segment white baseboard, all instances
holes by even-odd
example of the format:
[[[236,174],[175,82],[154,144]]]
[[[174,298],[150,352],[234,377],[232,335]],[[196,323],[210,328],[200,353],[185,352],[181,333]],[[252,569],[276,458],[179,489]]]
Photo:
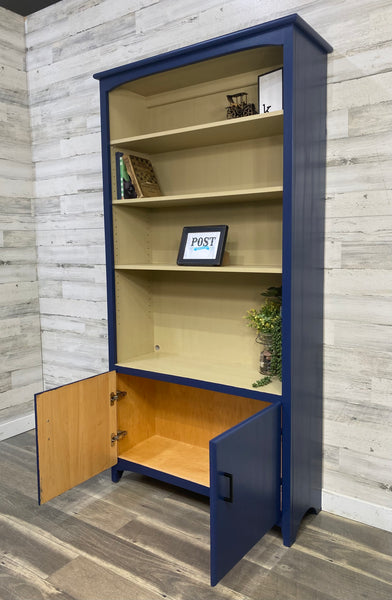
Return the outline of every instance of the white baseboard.
[[[328,512],[375,527],[392,532],[392,507],[388,507],[375,504],[354,498],[341,495],[323,489],[322,496],[322,509]]]
[[[35,428],[35,418],[34,411],[25,415],[9,417],[6,421],[0,423],[0,440],[4,440]]]

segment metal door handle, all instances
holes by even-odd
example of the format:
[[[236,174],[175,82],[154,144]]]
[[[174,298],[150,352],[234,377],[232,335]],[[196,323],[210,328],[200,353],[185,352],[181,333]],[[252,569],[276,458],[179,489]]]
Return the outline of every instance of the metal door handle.
[[[227,496],[223,496],[223,500],[230,503],[233,503],[233,475],[230,473],[224,472],[221,474],[229,480],[229,495]]]

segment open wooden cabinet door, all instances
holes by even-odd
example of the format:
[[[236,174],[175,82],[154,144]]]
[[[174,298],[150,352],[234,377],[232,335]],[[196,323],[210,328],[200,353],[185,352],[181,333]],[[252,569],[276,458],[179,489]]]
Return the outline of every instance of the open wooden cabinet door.
[[[116,372],[112,371],[35,395],[39,504],[44,503],[67,490],[116,464],[117,460],[117,444],[111,442],[112,433],[117,433],[117,402],[111,402],[111,394],[116,392]]]

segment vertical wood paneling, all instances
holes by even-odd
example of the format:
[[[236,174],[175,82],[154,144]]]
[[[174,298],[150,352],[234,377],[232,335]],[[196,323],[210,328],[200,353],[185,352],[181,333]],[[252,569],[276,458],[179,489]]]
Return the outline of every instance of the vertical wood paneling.
[[[32,207],[33,177],[27,83],[25,64],[24,18],[0,7],[0,225],[0,439],[19,432],[18,422],[27,423],[26,418],[33,411],[33,395],[42,387],[42,373],[37,274],[36,269],[36,243]],[[30,427],[33,419],[28,420]]]
[[[267,0],[242,1],[176,0],[65,0],[27,18],[27,67],[29,80],[34,163],[36,171],[36,208],[45,382],[51,386],[99,371],[107,362],[104,305],[104,266],[98,86],[93,73],[298,11],[335,49],[329,57],[326,251],[324,392],[326,417],[324,469],[325,507],[339,513],[339,496],[345,516],[350,516],[348,498],[353,498],[353,517],[384,526],[392,508],[390,457],[392,453],[391,363],[390,326],[392,278],[391,246],[392,214],[392,157],[390,132],[392,116],[392,7],[389,0]],[[23,246],[7,249],[21,282],[28,278],[28,257]],[[28,229],[29,201],[19,199],[7,226],[12,230],[16,219],[21,229]],[[7,109],[0,99],[0,133],[3,129],[5,110],[9,110],[10,92],[0,91],[8,97]],[[7,45],[15,37],[10,26],[1,35]],[[12,272],[7,265],[2,276],[12,282]],[[18,58],[14,55],[7,69],[18,68]],[[28,185],[23,180],[18,187],[26,198]],[[5,180],[4,188],[13,191],[9,180]],[[9,376],[3,376],[3,386],[9,385]],[[26,150],[21,139],[18,152]],[[0,56],[6,52],[0,42]],[[21,85],[17,76],[14,85]]]

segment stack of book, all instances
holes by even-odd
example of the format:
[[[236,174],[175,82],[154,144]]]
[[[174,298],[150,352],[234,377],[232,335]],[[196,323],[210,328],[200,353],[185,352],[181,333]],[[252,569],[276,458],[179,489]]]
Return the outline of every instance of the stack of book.
[[[117,152],[116,157],[117,187],[117,197],[124,199],[161,196],[162,193],[151,162],[148,158],[134,155]]]

